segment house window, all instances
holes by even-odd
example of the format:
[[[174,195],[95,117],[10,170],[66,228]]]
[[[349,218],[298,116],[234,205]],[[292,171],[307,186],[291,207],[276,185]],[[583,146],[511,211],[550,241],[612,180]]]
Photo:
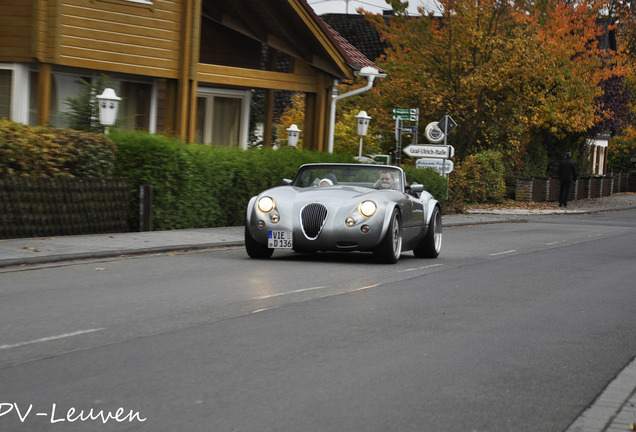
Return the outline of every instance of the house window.
[[[247,148],[247,143],[249,120],[249,111],[250,91],[245,91],[218,89],[200,88],[197,97],[197,109],[196,138],[197,142],[209,144],[216,146],[240,148]]]
[[[150,81],[137,80],[124,77],[109,78],[108,86],[113,88],[118,96],[122,98],[119,107],[116,126],[123,130],[141,130],[155,132],[154,113],[157,107],[153,104],[154,92],[154,83]],[[52,82],[50,114],[50,124],[57,127],[68,127],[68,118],[67,114],[70,108],[67,101],[67,97],[76,97],[86,90],[79,79],[89,82],[96,80],[98,76],[97,72],[89,72],[89,76],[66,73],[54,73]]]
[[[128,4],[132,6],[137,6],[154,7],[154,1],[150,0],[99,0],[101,1],[110,3],[121,4]]]
[[[12,70],[0,70],[0,119],[4,118],[11,119],[11,100],[12,78]]]
[[[28,105],[30,93],[29,81],[29,70],[26,64],[15,63],[13,64],[0,64],[0,119],[5,118],[22,123],[27,123],[28,119]]]

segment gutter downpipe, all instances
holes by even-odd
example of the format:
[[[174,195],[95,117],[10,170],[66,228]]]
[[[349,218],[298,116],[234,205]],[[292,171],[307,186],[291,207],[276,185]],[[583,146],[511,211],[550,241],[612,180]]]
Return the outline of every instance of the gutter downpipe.
[[[372,88],[376,77],[384,78],[387,74],[380,74],[375,68],[365,67],[357,75],[366,77],[368,81],[366,86],[362,87],[341,95],[332,95],[330,114],[329,133],[328,152],[333,154],[334,140],[334,135],[336,111],[336,104],[339,100],[357,95],[367,91]],[[334,81],[333,91],[336,92],[337,81]]]

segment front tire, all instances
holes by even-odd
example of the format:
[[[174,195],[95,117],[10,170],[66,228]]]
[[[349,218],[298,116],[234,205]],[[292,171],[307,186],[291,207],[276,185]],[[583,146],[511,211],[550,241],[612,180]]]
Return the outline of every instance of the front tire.
[[[402,242],[402,231],[400,214],[398,210],[394,208],[387,232],[380,244],[373,251],[375,259],[379,262],[389,264],[396,264],[401,254]]]
[[[435,207],[431,216],[431,221],[425,236],[420,243],[414,250],[414,255],[419,258],[437,258],[441,251],[442,241],[442,222],[441,213],[438,207]]]
[[[244,237],[245,239],[245,248],[247,253],[249,257],[256,259],[267,259],[271,257],[274,251],[274,249],[261,244],[256,241],[251,235],[246,224]]]

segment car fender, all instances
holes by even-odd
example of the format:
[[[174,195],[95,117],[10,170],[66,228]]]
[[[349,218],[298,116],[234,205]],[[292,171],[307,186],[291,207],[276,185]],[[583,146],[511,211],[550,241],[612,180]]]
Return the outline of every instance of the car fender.
[[[253,196],[250,200],[247,206],[246,213],[245,223],[249,226],[251,226],[251,219],[253,212],[254,207],[256,204],[256,200],[259,196]]]
[[[385,236],[389,229],[392,214],[393,210],[397,208],[401,218],[401,211],[398,205],[384,205],[384,212],[381,233],[379,237],[380,242]],[[387,204],[389,203],[384,203]]]
[[[430,225],[432,217],[435,207],[439,208],[441,212],[441,208],[438,201],[434,199],[430,199],[427,204],[426,207],[427,214],[426,218],[426,222],[427,230]]]

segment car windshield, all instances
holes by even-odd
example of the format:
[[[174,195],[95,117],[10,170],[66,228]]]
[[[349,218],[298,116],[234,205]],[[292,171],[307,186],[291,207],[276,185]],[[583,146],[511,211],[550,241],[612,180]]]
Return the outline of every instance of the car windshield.
[[[401,170],[389,166],[349,165],[307,165],[300,168],[293,181],[292,185],[304,188],[332,186],[332,185],[361,187],[373,189],[380,189],[401,190]]]

